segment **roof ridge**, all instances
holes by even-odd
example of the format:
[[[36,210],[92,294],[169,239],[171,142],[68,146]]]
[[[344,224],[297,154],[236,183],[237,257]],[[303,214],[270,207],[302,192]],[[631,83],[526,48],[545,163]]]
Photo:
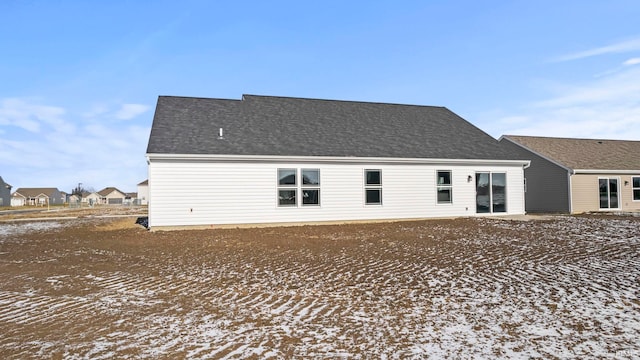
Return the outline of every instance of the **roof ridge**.
[[[412,104],[398,103],[375,101],[351,100],[332,99],[301,97],[284,96],[266,95],[246,94],[242,94],[242,101],[246,97],[266,98],[277,99],[307,100],[313,101],[330,102],[347,103],[370,104],[388,105],[407,106],[413,106],[423,108],[428,107],[433,108],[437,108],[448,109],[443,106],[428,105]]]
[[[170,95],[158,95],[158,98],[165,98],[186,99],[191,99],[212,100],[216,100],[235,101],[241,101],[242,99],[219,98],[210,97],[194,96],[190,96]]]

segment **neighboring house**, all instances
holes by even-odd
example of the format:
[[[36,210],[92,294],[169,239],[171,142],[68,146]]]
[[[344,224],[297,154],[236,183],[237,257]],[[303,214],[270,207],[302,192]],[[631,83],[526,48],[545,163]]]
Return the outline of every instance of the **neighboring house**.
[[[124,204],[127,196],[126,193],[123,192],[114,187],[107,187],[97,192],[100,197],[100,204],[116,205],[120,205]]]
[[[82,193],[80,194],[71,194],[67,196],[68,199],[68,203],[71,204],[77,205],[81,203],[89,203],[89,197],[92,193],[91,192],[87,191],[82,191]],[[98,195],[94,193],[92,194],[95,194],[95,199],[99,199]],[[95,200],[92,204],[97,202]]]
[[[250,224],[398,219],[524,213],[524,168],[529,162],[512,158],[495,139],[444,107],[423,106],[245,95],[239,100],[160,96],[158,100],[147,150],[149,195],[154,201],[149,203],[149,227],[155,229],[176,226],[197,226],[223,224]]]
[[[27,198],[22,195],[18,193],[14,193],[11,195],[10,206],[13,207],[23,206],[27,205],[26,199]]]
[[[144,180],[146,181],[140,182],[137,186],[137,195],[138,203],[141,205],[148,205],[149,201],[149,193],[148,180]]]
[[[7,207],[11,205],[11,190],[12,186],[4,182],[4,181],[0,175],[0,207]]]
[[[101,203],[101,195],[96,192],[83,191],[82,196],[82,203],[85,203],[91,206],[96,205]]]
[[[64,203],[64,199],[60,191],[56,188],[18,188],[12,195],[11,202],[11,206],[24,206],[26,205],[35,206],[56,205]]]
[[[526,184],[526,212],[550,212],[577,213],[597,211],[640,211],[640,141],[540,137],[505,135],[499,139],[507,150],[523,159],[531,159],[531,166],[525,170]]]
[[[125,193],[125,197],[124,204],[127,205],[132,205],[137,204],[137,193],[135,192],[127,192],[129,193]]]

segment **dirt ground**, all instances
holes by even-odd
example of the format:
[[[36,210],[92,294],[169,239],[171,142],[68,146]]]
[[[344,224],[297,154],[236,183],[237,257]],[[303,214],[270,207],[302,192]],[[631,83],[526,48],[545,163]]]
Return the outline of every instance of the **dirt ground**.
[[[292,358],[391,359],[420,358],[640,358],[640,217],[627,216],[556,216],[543,220],[524,221],[474,218],[363,224],[150,232],[134,223],[139,211],[122,218],[100,218],[98,212],[74,214],[77,219],[12,221],[0,215],[0,356],[5,359],[53,358],[76,359],[139,358],[287,359]]]

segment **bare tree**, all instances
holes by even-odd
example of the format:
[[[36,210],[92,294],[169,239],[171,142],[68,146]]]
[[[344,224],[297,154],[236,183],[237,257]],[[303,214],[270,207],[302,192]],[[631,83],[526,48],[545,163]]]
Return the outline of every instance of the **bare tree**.
[[[73,189],[71,193],[72,195],[76,195],[80,197],[81,198],[84,192],[85,193],[87,191],[82,185],[82,183],[78,183],[78,186]]]

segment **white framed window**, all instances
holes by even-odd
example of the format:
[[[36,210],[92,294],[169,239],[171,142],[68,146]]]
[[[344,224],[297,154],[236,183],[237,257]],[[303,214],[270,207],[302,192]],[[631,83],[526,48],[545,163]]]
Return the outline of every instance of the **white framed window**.
[[[365,205],[382,205],[382,178],[380,169],[364,169],[365,185]]]
[[[278,207],[284,207],[311,206],[320,206],[320,169],[314,169],[280,168],[278,171],[278,182],[277,187]],[[297,198],[301,198],[300,202]]]
[[[287,168],[283,169],[278,169],[278,206],[282,207],[286,207],[297,206],[297,201],[296,197],[297,193],[297,169]]]
[[[633,200],[636,201],[640,201],[640,176],[635,176],[633,177],[632,178],[632,192]]]
[[[453,202],[452,193],[452,172],[449,170],[437,170],[437,204],[450,204]]]
[[[302,177],[302,186],[301,190],[302,206],[320,206],[320,169],[301,169]]]

